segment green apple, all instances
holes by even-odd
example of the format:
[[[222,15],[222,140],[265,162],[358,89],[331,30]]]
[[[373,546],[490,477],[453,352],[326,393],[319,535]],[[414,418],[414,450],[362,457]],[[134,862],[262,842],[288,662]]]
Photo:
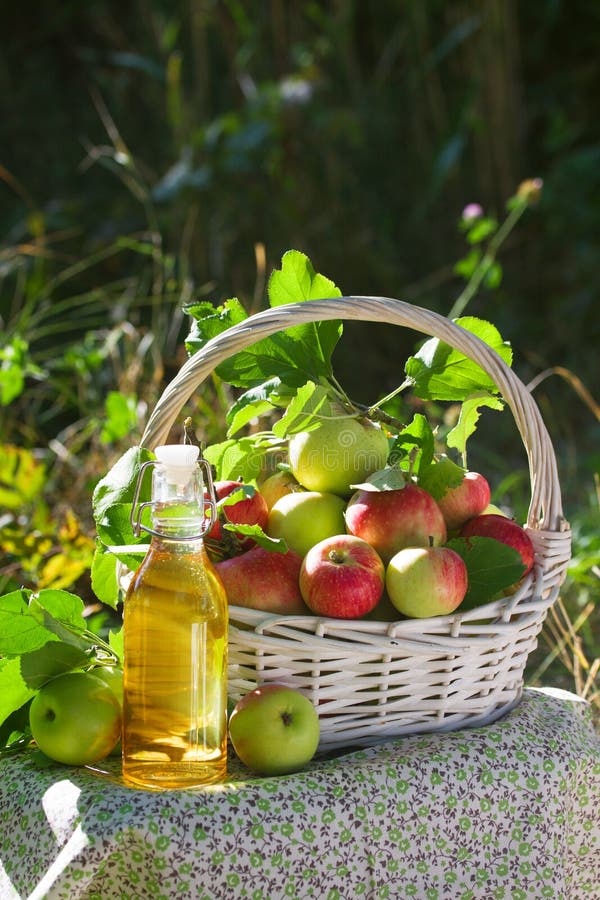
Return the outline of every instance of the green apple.
[[[352,485],[364,482],[369,475],[385,466],[389,451],[388,439],[380,427],[366,419],[341,416],[325,420],[316,429],[291,435],[288,446],[288,453],[291,472],[300,484],[308,490],[337,494],[343,497],[350,496]]]
[[[229,719],[229,733],[234,750],[241,761],[254,772],[263,775],[281,775],[298,771],[312,759],[318,747],[320,730],[318,714],[309,699],[298,690],[282,684],[270,683],[261,686],[247,694],[238,701]]]
[[[285,540],[287,546],[303,558],[310,548],[325,538],[346,533],[344,514],[346,503],[342,498],[334,494],[315,491],[305,491],[285,495],[278,500],[270,510],[266,529],[269,536]]]
[[[29,716],[32,736],[41,751],[50,758],[63,764],[80,766],[94,763],[108,755],[116,744],[121,735],[121,707],[115,693],[104,681],[92,674],[80,672],[62,674],[43,685],[32,701]]]
[[[106,666],[97,666],[89,672],[99,678],[110,687],[120,703],[121,709],[123,708],[123,698],[124,694],[123,683],[123,671],[121,668]],[[122,752],[122,743],[119,738],[109,755],[112,757],[120,756]]]
[[[394,555],[388,565],[386,572],[386,587],[390,600],[397,610],[407,617],[422,618],[449,614],[457,608],[465,597],[468,585],[466,565],[460,556],[453,550],[447,547],[432,546],[404,548]]]
[[[277,471],[262,482],[259,489],[261,494],[265,500],[269,510],[281,497],[294,492],[303,491],[304,489],[289,471]]]
[[[123,704],[123,670],[117,667],[109,666],[97,666],[88,673],[100,679],[109,686],[119,701],[122,708]]]

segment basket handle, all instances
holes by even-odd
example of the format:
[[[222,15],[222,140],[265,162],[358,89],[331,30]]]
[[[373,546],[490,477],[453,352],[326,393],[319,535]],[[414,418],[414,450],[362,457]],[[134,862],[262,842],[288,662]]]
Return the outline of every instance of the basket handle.
[[[463,353],[476,363],[493,379],[513,415],[527,453],[532,493],[527,522],[528,527],[542,530],[565,531],[568,527],[563,516],[556,458],[550,438],[535,400],[520,379],[491,347],[474,335],[437,313],[396,299],[366,296],[348,296],[282,305],[264,310],[219,334],[186,361],[175,378],[166,387],[149,419],[141,440],[141,446],[151,449],[164,442],[181,409],[195,390],[221,362],[243,349],[274,333],[295,325],[325,320],[342,319],[387,323],[406,327],[441,340]]]

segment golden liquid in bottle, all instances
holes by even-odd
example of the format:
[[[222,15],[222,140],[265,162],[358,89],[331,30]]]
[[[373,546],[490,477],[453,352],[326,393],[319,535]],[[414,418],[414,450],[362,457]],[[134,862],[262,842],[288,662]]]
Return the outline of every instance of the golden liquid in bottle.
[[[223,781],[226,775],[227,747],[226,703],[227,699],[227,602],[223,587],[201,542],[190,544],[153,538],[150,550],[131,582],[124,604],[124,671],[123,778],[129,784],[157,789],[181,788]]]

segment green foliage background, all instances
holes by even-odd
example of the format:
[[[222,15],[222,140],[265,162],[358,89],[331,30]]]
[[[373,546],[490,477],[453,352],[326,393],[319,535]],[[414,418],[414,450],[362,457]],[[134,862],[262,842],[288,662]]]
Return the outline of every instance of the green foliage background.
[[[543,178],[543,196],[502,250],[503,280],[495,290],[481,290],[467,312],[491,320],[513,345],[517,372],[525,382],[558,366],[535,390],[559,454],[567,513],[579,531],[585,560],[598,553],[596,476],[600,468],[598,409],[580,387],[595,393],[597,382],[600,202],[600,9],[594,0],[485,0],[271,1],[217,0],[136,0],[128,5],[111,0],[64,1],[37,5],[4,4],[0,97],[0,315],[4,377],[17,358],[25,389],[0,408],[2,441],[33,449],[46,466],[50,508],[75,505],[140,429],[149,409],[184,358],[182,303],[238,296],[251,312],[263,306],[267,276],[288,248],[300,249],[347,293],[392,295],[448,314],[462,284],[453,267],[466,251],[457,225],[464,205],[473,201],[500,218],[506,201],[525,177]],[[336,357],[336,374],[351,395],[366,403],[394,388],[417,337],[381,326],[350,324]],[[528,475],[511,425],[487,429],[482,419],[479,456],[524,516]],[[217,437],[227,400],[214,385],[214,395],[197,400],[205,437]],[[35,527],[56,547],[62,540],[38,513]],[[31,563],[34,569],[45,552],[38,545]]]

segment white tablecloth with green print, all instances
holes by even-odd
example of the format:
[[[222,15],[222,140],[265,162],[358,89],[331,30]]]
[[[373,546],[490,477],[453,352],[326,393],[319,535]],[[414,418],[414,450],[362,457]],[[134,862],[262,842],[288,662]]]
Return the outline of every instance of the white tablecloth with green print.
[[[134,790],[86,770],[61,767],[38,769],[27,755],[5,759],[0,764],[0,898],[36,900],[121,900],[279,898],[313,898],[320,900],[367,898],[507,898],[600,898],[600,742],[590,724],[588,707],[573,695],[562,692],[526,690],[519,706],[495,724],[459,732],[405,737],[371,748],[313,762],[304,772],[274,779],[251,777],[232,758],[228,783],[206,790],[157,793]]]

